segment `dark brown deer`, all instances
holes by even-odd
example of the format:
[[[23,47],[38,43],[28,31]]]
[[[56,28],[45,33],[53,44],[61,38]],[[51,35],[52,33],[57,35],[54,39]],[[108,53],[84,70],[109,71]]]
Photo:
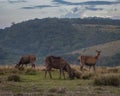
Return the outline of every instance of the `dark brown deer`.
[[[48,71],[49,73],[50,78],[52,78],[51,71],[52,68],[59,69],[60,73],[60,77],[59,77],[61,80],[61,72],[63,75],[65,80],[65,75],[64,71],[66,71],[68,74],[70,79],[74,79],[74,74],[70,66],[66,61],[66,60],[60,57],[51,56],[47,56],[45,59],[45,64],[46,68],[45,73],[45,79]]]
[[[100,55],[101,51],[96,50],[96,54],[97,52],[96,56],[80,56],[78,59],[80,62],[81,67],[79,68],[82,70],[84,65],[90,66],[89,67],[89,71],[92,66],[95,72],[96,69],[96,67],[95,69],[97,61]]]
[[[34,61],[35,62],[36,61],[36,57],[34,55],[30,54],[31,55],[26,55],[21,57],[18,63],[19,64],[16,64],[15,68],[19,68],[24,66],[22,65],[26,65],[26,67],[29,63],[34,69],[35,67]]]

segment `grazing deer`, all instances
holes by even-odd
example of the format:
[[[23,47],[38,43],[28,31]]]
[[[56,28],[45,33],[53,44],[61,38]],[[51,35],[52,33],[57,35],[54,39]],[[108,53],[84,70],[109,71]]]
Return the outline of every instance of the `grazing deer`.
[[[97,52],[96,56],[80,56],[78,59],[80,62],[81,67],[79,68],[82,70],[84,65],[90,66],[89,67],[89,71],[92,66],[95,72],[96,68],[95,69],[96,63],[100,55],[101,51],[96,50],[96,54]]]
[[[35,66],[34,62],[36,61],[36,57],[34,55],[30,54],[31,55],[26,55],[21,57],[18,63],[19,64],[16,64],[15,68],[20,68],[24,66],[22,65],[26,65],[27,67],[27,64],[31,64],[32,67],[35,68]]]
[[[70,66],[66,61],[67,60],[62,59],[64,58],[52,56],[47,56],[45,59],[45,64],[46,68],[45,73],[45,79],[48,71],[49,73],[50,78],[52,78],[51,71],[52,68],[59,69],[60,73],[60,77],[59,77],[61,80],[61,72],[63,75],[65,80],[65,74],[64,72],[65,70],[68,74],[70,79],[74,79],[74,74]]]

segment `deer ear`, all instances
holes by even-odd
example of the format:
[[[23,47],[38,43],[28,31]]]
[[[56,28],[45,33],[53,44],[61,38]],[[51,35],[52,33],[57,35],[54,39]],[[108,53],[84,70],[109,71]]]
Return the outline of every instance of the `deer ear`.
[[[95,51],[98,52],[98,50]]]
[[[101,52],[101,50],[96,50],[96,52]]]
[[[77,60],[80,60],[80,57],[78,57]]]

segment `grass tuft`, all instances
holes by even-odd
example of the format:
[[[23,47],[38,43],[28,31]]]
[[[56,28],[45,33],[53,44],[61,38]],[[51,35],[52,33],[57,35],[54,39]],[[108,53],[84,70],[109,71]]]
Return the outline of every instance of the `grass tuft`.
[[[91,73],[86,72],[88,73],[84,73],[82,76],[82,79],[88,79],[88,80],[95,76],[95,74],[90,72]]]
[[[120,86],[120,75],[114,74],[106,74],[108,75],[103,75],[99,76],[94,79],[94,83],[95,85],[99,85],[112,86]]]
[[[54,93],[62,93],[60,94],[66,93],[66,89],[63,87],[60,87],[56,88],[52,88],[48,90],[49,92]]]
[[[25,74],[28,75],[36,75],[36,73],[37,73],[35,69],[30,69],[30,68],[26,70]]]
[[[10,81],[18,82],[21,81],[20,76],[16,74],[12,74],[14,75],[9,75],[7,80]]]

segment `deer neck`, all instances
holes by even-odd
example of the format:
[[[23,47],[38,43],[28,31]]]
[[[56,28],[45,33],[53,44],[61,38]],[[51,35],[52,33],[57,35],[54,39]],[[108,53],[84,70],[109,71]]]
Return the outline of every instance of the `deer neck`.
[[[71,73],[71,69],[69,65],[66,65],[66,69],[65,67],[67,73],[70,74]]]
[[[98,54],[94,57],[97,59],[99,58],[100,54]]]

